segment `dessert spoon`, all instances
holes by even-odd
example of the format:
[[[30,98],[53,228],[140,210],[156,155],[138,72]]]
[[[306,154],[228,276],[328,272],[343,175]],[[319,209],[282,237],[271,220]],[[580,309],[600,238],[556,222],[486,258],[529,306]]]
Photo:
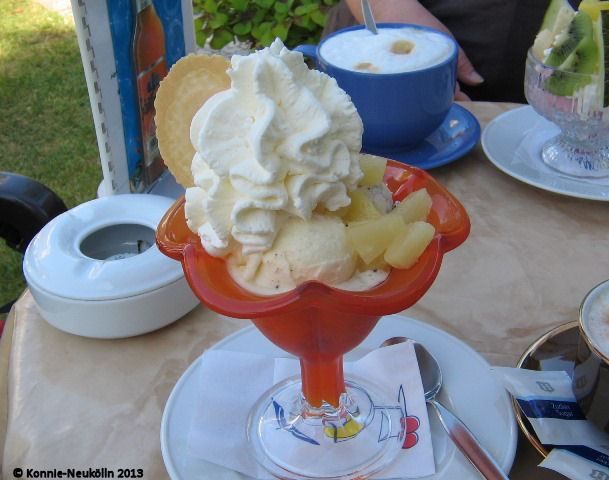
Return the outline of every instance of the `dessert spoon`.
[[[442,386],[442,373],[438,363],[431,353],[420,343],[413,341],[416,357],[419,365],[426,403],[434,407],[444,428],[457,447],[468,459],[484,478],[491,480],[500,479],[504,480],[509,479],[492,457],[480,443],[464,423],[445,407],[436,398]],[[382,342],[381,347],[389,346],[408,341],[408,337],[392,337]]]
[[[363,16],[364,22],[367,29],[374,34],[378,34],[376,23],[374,19],[370,5],[368,0],[361,0],[361,5]]]

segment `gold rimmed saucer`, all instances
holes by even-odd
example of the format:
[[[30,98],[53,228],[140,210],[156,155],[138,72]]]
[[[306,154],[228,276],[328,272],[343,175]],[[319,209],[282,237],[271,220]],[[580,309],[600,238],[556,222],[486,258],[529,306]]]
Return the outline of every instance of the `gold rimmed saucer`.
[[[572,375],[579,337],[578,321],[573,321],[554,328],[535,341],[523,354],[517,363],[516,367],[526,369],[541,371],[552,371],[563,370]],[[549,451],[542,445],[528,420],[521,410],[516,400],[512,397],[512,403],[518,425],[527,439],[544,458],[548,455]]]

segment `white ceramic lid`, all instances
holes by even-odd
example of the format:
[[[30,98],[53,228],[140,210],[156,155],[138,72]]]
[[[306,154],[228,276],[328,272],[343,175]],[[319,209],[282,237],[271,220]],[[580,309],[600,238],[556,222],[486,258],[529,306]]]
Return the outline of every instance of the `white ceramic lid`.
[[[148,194],[126,194],[99,198],[80,205],[60,215],[47,224],[31,242],[25,253],[23,267],[27,282],[49,293],[65,298],[83,300],[110,300],[138,295],[155,290],[176,281],[182,277],[183,273],[180,263],[165,256],[157,248],[154,239],[157,224],[173,202],[171,198]],[[143,252],[136,254],[138,246]]]

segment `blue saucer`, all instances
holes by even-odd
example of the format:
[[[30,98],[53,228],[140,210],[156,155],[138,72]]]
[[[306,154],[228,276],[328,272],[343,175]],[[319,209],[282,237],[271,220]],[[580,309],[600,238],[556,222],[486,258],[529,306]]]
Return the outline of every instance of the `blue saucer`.
[[[411,149],[404,151],[391,152],[363,151],[389,158],[424,169],[432,169],[455,161],[467,154],[477,143],[480,138],[480,125],[471,112],[457,104],[453,104],[446,118],[439,128],[430,135],[420,144]]]

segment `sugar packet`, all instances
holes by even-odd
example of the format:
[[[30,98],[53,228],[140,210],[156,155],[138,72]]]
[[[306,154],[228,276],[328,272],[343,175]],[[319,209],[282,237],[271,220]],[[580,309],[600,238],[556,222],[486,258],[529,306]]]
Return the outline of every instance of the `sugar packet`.
[[[589,422],[580,408],[572,391],[570,375],[563,371],[536,371],[517,368],[494,367],[493,371],[514,398],[531,425],[540,442],[550,453],[539,466],[554,470],[573,480],[586,479],[609,480],[609,436]]]

